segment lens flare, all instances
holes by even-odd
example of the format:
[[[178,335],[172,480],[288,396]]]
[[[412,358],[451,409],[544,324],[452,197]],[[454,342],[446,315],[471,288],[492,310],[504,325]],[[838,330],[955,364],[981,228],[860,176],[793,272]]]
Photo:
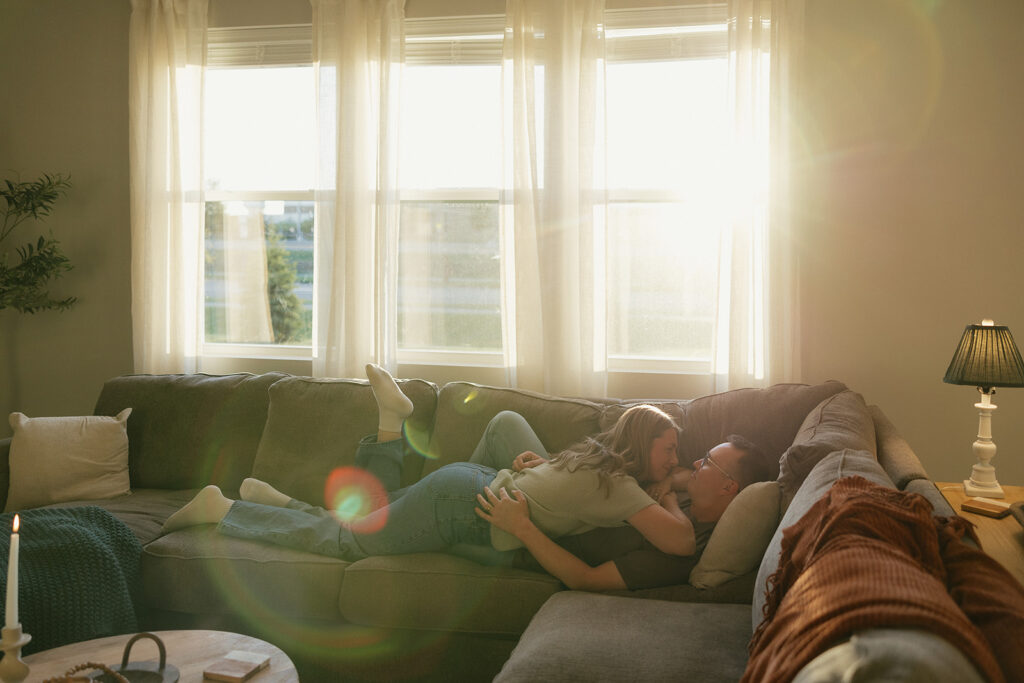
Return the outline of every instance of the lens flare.
[[[365,469],[350,466],[336,469],[330,473],[325,484],[324,498],[327,507],[341,524],[348,526],[358,525],[361,532],[365,533],[380,530],[386,522],[386,514],[387,493],[380,481]],[[378,510],[382,510],[368,521],[367,516]]]

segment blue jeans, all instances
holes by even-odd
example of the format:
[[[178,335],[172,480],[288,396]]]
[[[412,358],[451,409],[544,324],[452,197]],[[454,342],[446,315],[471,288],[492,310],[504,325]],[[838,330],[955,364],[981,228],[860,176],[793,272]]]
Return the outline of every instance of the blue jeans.
[[[359,528],[374,531],[356,532],[339,522],[332,512],[293,499],[283,508],[236,500],[217,529],[226,535],[269,542],[291,548],[352,561],[368,556],[438,551],[449,551],[485,564],[509,564],[513,553],[499,553],[490,545],[490,524],[475,514],[476,497],[496,476],[499,464],[510,468],[515,455],[530,449],[546,457],[546,451],[522,416],[504,411],[492,420],[469,462],[448,464],[411,486],[398,490],[405,444],[401,439],[377,444],[375,437],[364,437],[357,452],[356,463],[371,472],[389,492],[389,504],[372,512],[358,523]]]

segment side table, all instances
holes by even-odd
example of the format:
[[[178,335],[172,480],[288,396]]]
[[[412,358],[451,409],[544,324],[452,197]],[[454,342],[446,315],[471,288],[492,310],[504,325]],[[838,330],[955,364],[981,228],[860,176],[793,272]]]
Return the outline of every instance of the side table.
[[[299,679],[294,665],[285,653],[271,644],[245,635],[221,631],[199,630],[172,630],[168,631],[153,631],[164,643],[168,663],[179,669],[181,683],[204,681],[203,672],[206,667],[233,650],[239,650],[259,652],[270,656],[270,666],[249,679],[253,683],[297,683]],[[62,675],[70,668],[88,661],[102,663],[108,666],[120,665],[125,646],[133,634],[125,634],[71,644],[32,654],[22,659],[30,668],[30,680],[39,681]],[[129,662],[158,661],[159,655],[156,643],[150,639],[142,639],[133,644]]]
[[[998,519],[961,510],[961,504],[969,497],[964,492],[962,483],[936,482],[936,485],[957,514],[973,523],[983,550],[1011,573],[1024,586],[1024,528],[1011,515]],[[1024,501],[1024,486],[1002,486],[1006,495],[1004,502],[1011,503]]]

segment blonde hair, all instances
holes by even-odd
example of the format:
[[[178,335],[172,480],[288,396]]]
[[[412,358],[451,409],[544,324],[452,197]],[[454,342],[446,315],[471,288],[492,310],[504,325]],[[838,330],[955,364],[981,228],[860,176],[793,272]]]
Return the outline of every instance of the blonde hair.
[[[603,488],[610,495],[610,477],[624,475],[632,476],[639,481],[648,469],[653,441],[669,429],[680,430],[673,419],[661,409],[645,403],[628,408],[610,429],[588,438],[556,455],[550,459],[551,466],[573,472],[583,468],[597,471]]]

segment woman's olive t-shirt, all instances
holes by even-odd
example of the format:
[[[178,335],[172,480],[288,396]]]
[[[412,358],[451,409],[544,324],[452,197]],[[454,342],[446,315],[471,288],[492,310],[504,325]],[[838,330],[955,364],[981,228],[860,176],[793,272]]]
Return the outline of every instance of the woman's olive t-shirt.
[[[546,463],[517,472],[507,468],[498,472],[490,487],[496,494],[503,487],[512,495],[515,490],[521,491],[529,502],[530,518],[541,531],[551,538],[582,533],[598,527],[615,527],[627,525],[627,519],[643,509],[656,503],[632,477],[623,474],[608,477],[609,486],[602,486],[599,473],[591,469],[578,469],[571,471]],[[492,525],[491,540],[495,549],[504,551],[522,547],[522,543],[514,536]]]

